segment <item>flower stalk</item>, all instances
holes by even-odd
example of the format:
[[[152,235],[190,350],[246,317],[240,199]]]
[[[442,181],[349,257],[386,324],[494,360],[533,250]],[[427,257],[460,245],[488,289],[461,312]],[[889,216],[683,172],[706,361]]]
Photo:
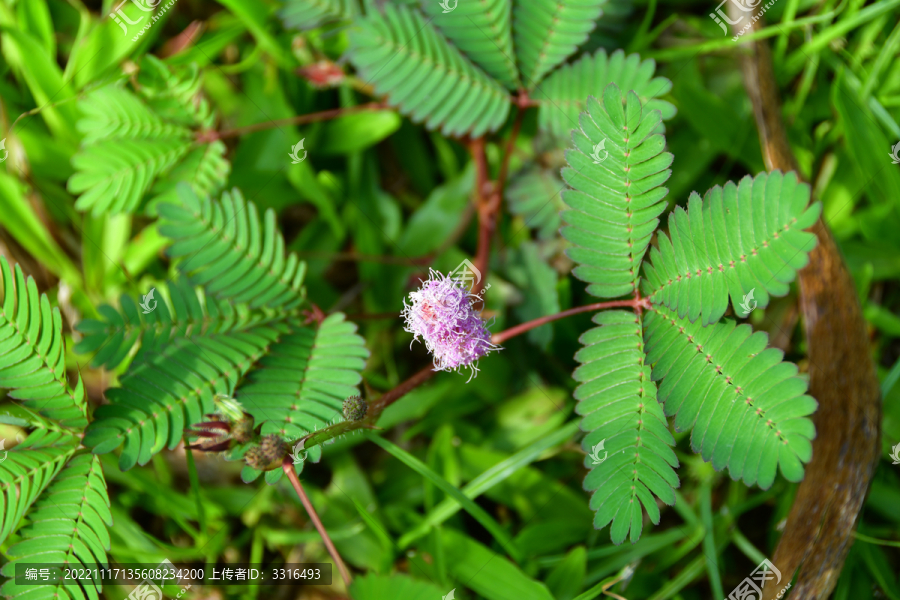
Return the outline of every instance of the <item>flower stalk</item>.
[[[349,571],[329,536],[324,526],[304,490],[294,469],[293,463],[290,457],[285,457],[282,462],[282,466],[283,470],[289,479],[306,511],[322,539],[332,559],[336,565],[346,586],[349,588],[351,581],[351,577]]]

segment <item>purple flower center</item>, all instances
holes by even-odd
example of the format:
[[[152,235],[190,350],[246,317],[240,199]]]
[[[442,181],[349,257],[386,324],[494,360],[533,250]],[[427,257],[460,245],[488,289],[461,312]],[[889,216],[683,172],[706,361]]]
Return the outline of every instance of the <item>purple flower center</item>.
[[[501,348],[491,343],[491,336],[485,322],[474,308],[475,301],[481,301],[480,296],[467,292],[460,283],[438,272],[430,270],[430,275],[419,290],[410,293],[411,306],[404,301],[403,315],[406,320],[405,331],[413,333],[415,342],[421,336],[429,352],[433,353],[435,370],[458,371],[462,367],[469,367],[472,372],[470,378],[477,372],[477,360],[490,352]]]

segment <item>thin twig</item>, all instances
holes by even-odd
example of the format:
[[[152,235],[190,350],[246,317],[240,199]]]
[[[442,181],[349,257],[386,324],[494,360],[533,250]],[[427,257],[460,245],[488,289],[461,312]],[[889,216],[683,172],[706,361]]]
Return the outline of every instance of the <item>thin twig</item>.
[[[394,388],[383,394],[374,402],[370,406],[368,410],[365,422],[374,424],[374,422],[384,409],[391,404],[429,379],[434,376],[437,372],[432,366],[427,366],[422,369]]]
[[[642,308],[650,308],[649,299],[637,296],[633,299],[627,300],[613,301],[593,304],[574,308],[551,315],[545,316],[516,326],[496,334],[492,336],[492,343],[496,344],[500,344],[511,338],[543,325],[569,316],[586,312],[591,312],[609,308],[622,307],[627,307],[638,311]]]
[[[325,528],[305,492],[294,469],[293,460],[289,457],[285,457],[282,463],[283,470],[288,477],[311,520],[322,538],[325,545],[331,557],[335,562],[345,584],[349,588],[351,581],[350,573],[330,538]]]
[[[283,126],[299,125],[327,120],[350,114],[372,110],[380,110],[390,108],[387,104],[380,102],[373,102],[352,107],[334,109],[278,120],[269,121],[224,131],[207,131],[198,133],[198,142],[209,143],[213,141],[232,137],[236,137],[255,132]]]
[[[502,158],[497,181],[492,183],[489,179],[486,156],[484,150],[484,138],[478,138],[471,141],[470,148],[477,172],[475,191],[475,198],[479,216],[479,236],[475,265],[481,276],[474,286],[473,293],[479,295],[486,281],[488,271],[491,240],[499,218],[503,195],[503,189],[507,181],[510,161],[526,110],[530,103],[527,93],[523,89],[517,97],[518,111]]]

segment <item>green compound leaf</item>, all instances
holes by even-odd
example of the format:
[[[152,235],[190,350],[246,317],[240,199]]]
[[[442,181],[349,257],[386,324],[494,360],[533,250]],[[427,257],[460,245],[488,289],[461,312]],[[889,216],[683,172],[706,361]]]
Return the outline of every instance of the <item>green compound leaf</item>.
[[[231,164],[225,157],[227,149],[223,142],[217,140],[207,144],[195,146],[170,169],[166,177],[157,180],[150,192],[154,198],[148,205],[147,211],[149,216],[157,216],[156,205],[163,202],[178,202],[177,187],[179,182],[187,182],[199,196],[214,196],[221,192],[231,170]]]
[[[49,436],[45,434],[45,430],[38,430],[42,433],[33,434],[12,449],[4,451],[5,460],[0,463],[0,502],[3,509],[0,513],[0,543],[4,542],[19,526],[22,517],[63,468],[78,446],[77,438],[57,432]]]
[[[574,189],[563,192],[563,200],[571,209],[560,214],[566,225],[562,230],[562,236],[577,247],[567,250],[568,256],[579,265],[572,271],[575,276],[589,283],[588,293],[603,298],[611,298],[633,293],[637,289],[640,265],[658,223],[658,217],[666,208],[667,189],[661,186],[671,175],[672,154],[665,152],[665,137],[654,132],[661,121],[660,111],[646,111],[635,93],[629,91],[624,102],[618,86],[611,84],[604,90],[603,105],[591,96],[587,102],[587,111],[580,116],[581,129],[573,132],[574,149],[567,151],[566,158],[570,166],[562,170],[563,179]]]
[[[556,238],[560,225],[560,212],[566,208],[562,200],[562,191],[567,187],[551,170],[534,168],[519,173],[510,182],[505,193],[510,212],[523,218],[528,227],[537,231],[537,236],[541,241]]]
[[[223,193],[221,201],[199,197],[187,184],[179,184],[178,193],[181,204],[161,203],[158,210],[164,222],[160,225],[160,233],[174,241],[167,253],[173,257],[187,257],[178,267],[193,282],[204,287],[207,294],[221,300],[248,304],[251,309],[264,307],[291,310],[305,303],[305,290],[303,283],[307,267],[293,252],[285,258],[284,239],[278,229],[274,210],[266,210],[264,223],[260,223],[256,205],[245,200],[239,190]]]
[[[248,331],[259,325],[283,320],[294,313],[269,310],[252,310],[246,305],[206,297],[197,289],[192,288],[185,278],[168,283],[168,302],[161,292],[154,289],[154,298],[147,298],[146,306],[151,309],[148,313],[140,307],[140,300],[124,294],[120,298],[119,311],[105,304],[99,308],[102,320],[84,319],[75,328],[84,335],[75,348],[76,353],[95,353],[92,363],[94,367],[104,366],[108,369],[115,369],[129,354],[134,347],[138,349],[133,361],[141,362],[145,352],[157,352],[177,338],[191,338],[222,333]]]
[[[488,0],[477,2],[460,1],[451,12],[445,13],[440,2],[429,0],[422,0],[421,5],[422,9],[443,34],[473,62],[479,66],[489,75],[504,85],[507,89],[514,90],[519,88],[519,79],[513,48],[511,24],[512,0]]]
[[[89,145],[104,139],[117,137],[150,140],[157,140],[170,138],[187,139],[191,133],[185,127],[165,122],[152,111],[135,95],[123,88],[115,86],[107,86],[91,92],[83,102],[79,104],[79,109],[85,116],[77,122],[77,129],[84,135],[83,143]]]
[[[607,0],[532,0],[516,2],[513,8],[513,26],[515,49],[522,81],[527,89],[534,89],[548,73],[566,60],[587,38],[601,14]]]
[[[816,401],[806,394],[808,382],[797,375],[798,369],[792,362],[782,362],[783,353],[776,349],[765,349],[769,338],[764,332],[753,333],[750,326],[729,320],[706,327],[678,316],[675,312],[663,306],[655,306],[645,319],[646,362],[652,366],[652,378],[656,381],[662,380],[657,394],[667,416],[675,416],[675,431],[692,430],[690,446],[717,470],[727,467],[732,478],[766,489],[773,483],[777,465],[788,481],[800,481],[804,473],[803,463],[810,461],[815,430],[809,417],[817,407]]]
[[[10,397],[22,401],[23,405],[67,427],[81,428],[87,424],[87,406],[84,388],[80,376],[74,388],[70,387],[66,378],[65,355],[61,316],[58,308],[51,309],[49,301],[45,294],[39,294],[34,280],[30,277],[26,280],[18,264],[12,270],[5,258],[0,257],[0,281],[2,285],[2,305],[0,309],[0,389],[8,389]]]
[[[215,124],[215,115],[200,93],[200,75],[196,65],[184,68],[169,67],[154,57],[146,56],[141,60],[135,94],[119,84],[111,84],[92,91],[77,105],[82,116],[76,126],[84,136],[81,149],[71,159],[76,171],[68,180],[68,191],[81,194],[76,203],[77,210],[92,210],[94,216],[134,212],[148,192],[156,196],[169,193],[178,181],[189,183],[199,193],[208,194],[217,192],[230,173],[230,165],[224,157],[227,148],[218,140],[206,145],[195,141],[196,130],[208,130]]]
[[[377,94],[387,95],[388,101],[414,122],[423,122],[428,129],[440,128],[446,136],[469,134],[474,138],[497,130],[505,121],[510,109],[510,96],[498,83],[474,65],[453,45],[446,40],[431,22],[426,21],[418,12],[407,7],[386,4],[381,12],[373,8],[367,17],[358,19],[356,29],[350,37],[349,55],[363,81],[373,84]]]
[[[93,216],[134,212],[155,179],[169,169],[190,150],[191,143],[185,132],[167,137],[107,139],[96,145],[83,147],[72,159],[72,163],[77,172],[68,180],[68,191],[80,195],[75,205],[78,210],[92,210]]]
[[[110,539],[107,527],[113,525],[109,500],[99,458],[85,453],[73,458],[56,476],[27,514],[28,524],[17,532],[25,539],[9,547],[6,553],[12,560],[4,565],[0,573],[5,577],[14,577],[16,564],[41,562],[64,563],[73,568],[83,568],[87,565],[98,564],[108,566],[106,551],[110,550]],[[0,591],[6,598],[19,598],[30,600],[37,598],[71,597],[86,600],[98,600],[102,589],[102,581],[88,577],[82,579],[80,586],[44,585],[21,585],[11,579],[4,583]]]
[[[674,105],[659,98],[671,90],[671,81],[662,77],[654,77],[656,63],[651,59],[641,61],[639,55],[633,54],[626,57],[622,50],[617,50],[608,56],[605,50],[600,50],[592,56],[585,55],[573,63],[565,65],[548,77],[533,94],[532,99],[539,103],[538,126],[558,137],[568,137],[568,132],[578,125],[578,115],[586,108],[586,99],[590,96],[600,96],[608,84],[615,83],[620,89],[634,91],[640,99],[646,113],[658,109],[664,120],[672,118],[676,112]]]
[[[342,313],[327,316],[318,326],[295,326],[274,345],[237,391],[236,397],[258,422],[264,422],[262,434],[276,433],[288,439],[296,439],[336,421],[343,421],[342,404],[347,397],[358,394],[358,388],[369,352],[354,323],[346,321]]]
[[[659,248],[651,251],[650,264],[645,267],[646,280],[641,291],[655,303],[661,303],[693,322],[701,317],[704,325],[718,321],[727,310],[729,296],[736,313],[744,317],[757,305],[762,308],[768,305],[770,296],[786,295],[797,271],[807,264],[809,253],[817,243],[816,235],[802,231],[812,226],[819,217],[821,206],[818,202],[809,207],[810,191],[809,185],[799,182],[795,173],[773,172],[743,178],[737,186],[732,182],[712,188],[702,201],[697,193],[691,194],[687,211],[679,207],[670,214],[668,235],[659,235]]]
[[[349,589],[352,597],[358,600],[382,600],[386,598],[401,598],[405,600],[434,600],[446,596],[449,590],[442,590],[430,582],[412,578],[402,574],[386,575],[371,574],[355,578]]]
[[[632,544],[639,539],[642,531],[642,504],[653,524],[659,524],[660,514],[654,495],[668,505],[675,503],[674,489],[681,485],[674,470],[679,463],[672,448],[675,443],[656,397],[657,389],[651,378],[650,366],[645,366],[641,318],[627,311],[609,311],[596,314],[592,320],[600,326],[584,333],[579,340],[585,345],[575,356],[581,364],[572,375],[580,384],[575,393],[577,413],[583,416],[580,427],[589,434],[582,440],[582,447],[588,454],[584,465],[591,470],[584,480],[584,489],[593,492],[589,506],[596,512],[594,527],[600,529],[611,523],[610,535],[613,543],[620,545],[630,531]]]
[[[201,93],[202,84],[201,71],[195,62],[185,66],[171,66],[148,53],[141,58],[137,89],[151,110],[165,120],[181,125],[197,129],[212,129],[216,121],[216,115],[206,98]]]
[[[287,0],[279,11],[279,15],[284,22],[286,28],[300,30],[312,29],[329,22],[348,19],[359,13],[358,0]]]
[[[128,470],[136,464],[144,465],[163,448],[174,449],[183,438],[184,429],[204,420],[203,415],[215,412],[213,398],[217,395],[231,396],[237,383],[251,367],[287,329],[284,325],[261,325],[245,331],[236,331],[191,339],[177,338],[157,351],[146,351],[141,362],[132,364],[118,387],[108,389],[105,394],[110,403],[97,408],[94,414],[95,419],[87,428],[83,443],[96,454],[108,453],[125,443],[118,462],[121,470]]]

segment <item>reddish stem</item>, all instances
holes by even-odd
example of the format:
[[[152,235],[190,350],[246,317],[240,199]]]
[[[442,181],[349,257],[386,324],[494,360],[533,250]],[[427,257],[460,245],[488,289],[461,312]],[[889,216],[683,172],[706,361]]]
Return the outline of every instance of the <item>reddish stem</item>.
[[[617,307],[628,307],[640,312],[641,308],[650,308],[649,300],[638,296],[630,300],[622,300],[598,303],[574,308],[551,315],[542,317],[516,326],[493,335],[491,341],[495,344],[500,344],[511,338],[550,322],[564,318],[572,315]]]
[[[304,325],[307,325],[315,321],[318,326],[323,322],[327,315],[315,304],[313,303],[310,308],[302,313],[305,318]]]
[[[369,407],[365,421],[367,423],[374,423],[385,408],[400,398],[432,377],[437,373],[432,366],[427,366],[422,369],[394,388],[383,394],[375,401]]]
[[[301,115],[287,119],[275,120],[219,132],[213,130],[198,133],[197,140],[202,143],[209,143],[213,141],[232,137],[236,137],[255,132],[282,126],[297,125],[327,120],[350,114],[372,110],[379,110],[389,108],[387,104],[380,102],[373,102],[365,104],[346,108],[338,108],[305,115]]]
[[[473,292],[477,296],[482,290],[487,278],[491,240],[498,220],[502,203],[503,191],[508,176],[510,160],[520,131],[525,111],[529,105],[528,93],[522,89],[517,98],[518,110],[509,139],[505,148],[496,182],[490,182],[484,148],[484,138],[478,138],[471,141],[470,151],[475,162],[477,173],[475,191],[476,206],[479,213],[479,236],[475,265],[482,276],[474,287]]]
[[[283,470],[289,479],[315,527],[319,533],[330,555],[335,562],[345,584],[349,588],[351,582],[351,578],[348,570],[333,543],[328,535],[326,530],[305,492],[294,469],[293,460],[289,457],[285,457],[282,463]]]

